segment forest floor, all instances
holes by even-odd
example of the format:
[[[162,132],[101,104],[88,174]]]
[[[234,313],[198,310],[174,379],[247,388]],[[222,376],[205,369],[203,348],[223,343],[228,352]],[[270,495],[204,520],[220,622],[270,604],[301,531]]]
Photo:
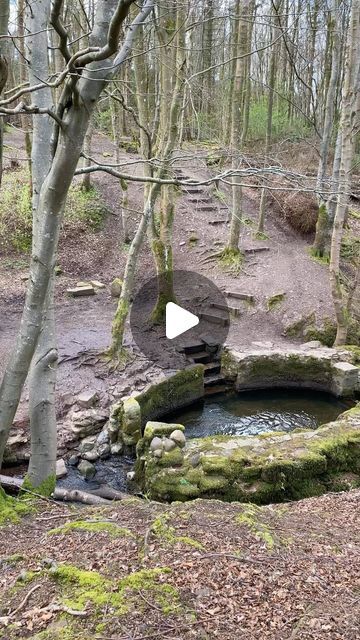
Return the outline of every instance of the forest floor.
[[[0,572],[0,640],[89,640],[191,640],[236,640],[357,640],[360,636],[360,490],[354,490],[348,493],[330,494],[293,503],[261,507],[201,500],[167,505],[131,498],[109,507],[78,507],[42,502],[37,505],[37,513],[25,516],[21,521],[1,529]]]
[[[327,268],[312,259],[309,254],[312,238],[299,235],[269,206],[266,220],[266,240],[254,240],[254,230],[258,214],[259,192],[255,189],[244,188],[243,216],[246,223],[243,227],[241,245],[244,250],[265,247],[270,250],[260,253],[248,254],[238,274],[225,271],[214,255],[225,245],[229,231],[228,224],[211,225],[210,221],[229,216],[231,195],[228,185],[221,185],[222,196],[220,201],[212,188],[204,188],[199,197],[210,196],[213,211],[203,211],[201,203],[191,202],[192,196],[183,190],[177,198],[173,240],[175,268],[194,271],[208,277],[221,289],[239,290],[254,295],[257,303],[252,307],[244,303],[241,317],[232,321],[227,343],[238,348],[250,348],[253,341],[270,342],[277,346],[290,344],[283,334],[286,325],[314,313],[318,321],[333,315]],[[101,232],[77,231],[62,235],[58,261],[63,274],[56,278],[56,312],[59,362],[57,390],[59,402],[70,393],[76,394],[87,388],[97,389],[104,403],[113,401],[133,374],[143,373],[140,385],[150,381],[158,371],[138,353],[137,366],[115,375],[91,365],[86,358],[87,352],[103,350],[109,345],[112,319],[116,308],[116,300],[110,296],[110,284],[113,278],[122,276],[128,249],[123,240],[119,202],[120,192],[117,180],[105,173],[96,173],[92,182],[101,193],[109,213]],[[2,321],[0,331],[0,377],[4,368],[17,331],[26,288],[27,256],[0,256],[0,301]],[[215,170],[206,168],[206,151],[194,149],[184,151],[184,160],[177,163],[186,175],[195,179],[205,179],[214,174]],[[108,286],[95,296],[86,298],[70,298],[66,293],[67,288],[87,279],[98,279]],[[133,235],[140,215],[143,200],[141,183],[130,183],[128,212],[129,226]],[[105,135],[94,135],[92,155],[104,162],[113,162],[113,145]],[[147,241],[141,252],[137,273],[137,286],[154,274],[153,260]],[[15,128],[7,136],[7,162],[16,157],[24,162],[23,137]],[[125,171],[141,172],[136,163],[139,156],[123,153],[124,163],[135,163],[124,167]],[[269,312],[267,300],[278,293],[284,294],[281,304]],[[18,415],[20,422],[26,414],[27,394],[26,388]],[[189,239],[195,236],[198,240],[194,243]]]

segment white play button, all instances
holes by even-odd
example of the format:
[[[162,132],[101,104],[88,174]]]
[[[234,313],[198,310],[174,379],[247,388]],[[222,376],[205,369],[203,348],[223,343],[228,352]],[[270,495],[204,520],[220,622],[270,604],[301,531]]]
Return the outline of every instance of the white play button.
[[[174,303],[170,302],[166,304],[166,337],[169,339],[173,339],[189,330],[199,324],[199,318],[195,315],[185,309]]]

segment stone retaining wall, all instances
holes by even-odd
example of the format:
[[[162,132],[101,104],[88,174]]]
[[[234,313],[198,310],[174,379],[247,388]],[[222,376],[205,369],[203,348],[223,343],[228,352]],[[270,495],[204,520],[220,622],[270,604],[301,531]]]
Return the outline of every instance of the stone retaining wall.
[[[135,447],[141,436],[146,423],[155,418],[159,418],[173,411],[190,405],[204,396],[204,369],[202,365],[193,365],[157,383],[153,384],[139,394],[124,399],[112,407],[109,429],[112,443],[117,442],[127,447]]]
[[[278,350],[266,349],[243,353],[232,350],[224,349],[222,356],[222,374],[234,383],[235,387],[238,391],[262,388],[288,387],[305,388],[327,391],[335,395],[344,397],[351,396],[359,389],[360,369],[352,363],[353,354],[345,350],[311,347],[317,343],[315,342],[297,349],[282,351]]]
[[[143,438],[137,444],[137,454],[136,477],[143,490],[151,499],[171,501],[195,498],[218,498],[230,501],[252,502],[260,504],[297,499],[321,494],[329,490],[343,490],[353,486],[360,486],[360,402],[356,407],[344,413],[334,422],[325,425],[316,430],[266,434],[256,437],[239,437],[219,436],[188,440],[180,446],[167,447],[166,443],[175,430],[185,432],[181,425],[151,422],[146,426]]]

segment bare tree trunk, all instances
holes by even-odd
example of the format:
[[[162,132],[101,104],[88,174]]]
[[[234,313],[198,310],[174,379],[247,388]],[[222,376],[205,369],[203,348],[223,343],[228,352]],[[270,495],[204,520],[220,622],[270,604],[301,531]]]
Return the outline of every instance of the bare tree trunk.
[[[0,38],[0,98],[2,95],[3,91],[8,79],[9,66],[8,61],[8,49],[7,40],[3,38]],[[5,36],[8,32],[8,26],[10,10],[9,4],[9,0],[0,0],[0,36]],[[3,170],[3,146],[4,126],[4,122],[3,118],[0,118],[0,186],[1,186]]]
[[[93,128],[93,121],[91,118],[84,140],[83,151],[85,156],[84,161],[84,167],[90,166],[91,162],[89,158],[91,155],[91,146],[94,126]],[[91,188],[91,173],[85,173],[83,178],[81,187],[84,191],[89,192]]]
[[[337,329],[335,345],[346,344],[349,316],[340,274],[340,255],[344,224],[351,188],[351,174],[355,148],[355,141],[359,126],[360,88],[360,0],[353,0],[352,6],[347,45],[347,54],[345,62],[345,75],[342,98],[342,105],[340,127],[342,140],[339,182],[340,186],[337,198],[337,204],[332,235],[330,261],[330,280],[332,296],[336,315]]]
[[[17,9],[17,29],[19,41],[18,48],[19,52],[20,78],[20,84],[27,82],[27,72],[25,50],[25,31],[24,27],[25,19],[25,0],[18,0]],[[30,187],[32,192],[32,178],[31,145],[31,137],[29,121],[29,116],[25,115],[21,115],[21,126],[24,132],[25,138],[25,148],[28,161],[28,166],[30,182]]]
[[[250,115],[251,93],[251,69],[252,61],[250,55],[246,60],[246,85],[243,109],[244,114],[243,117],[243,125],[241,137],[241,145],[243,146],[247,139]],[[252,45],[252,38],[255,21],[255,17],[257,8],[254,0],[252,0],[249,9],[249,18],[247,40],[247,49],[250,53]]]
[[[234,92],[232,106],[231,142],[232,164],[232,170],[235,172],[239,165],[238,155],[240,150],[243,115],[242,110],[244,93],[246,86],[245,76],[246,64],[246,58],[242,57],[246,52],[246,45],[248,26],[246,18],[249,8],[250,0],[242,0],[237,2],[238,26],[238,32],[236,52],[237,57],[234,84]],[[238,176],[233,175],[232,180],[232,211],[228,249],[235,253],[239,253],[239,244],[242,215],[242,192],[241,181]]]
[[[340,56],[340,38],[339,29],[340,25],[339,6],[338,0],[333,0],[331,24],[333,32],[332,57],[331,70],[329,84],[327,91],[324,115],[324,121],[322,137],[320,148],[320,157],[317,180],[317,190],[319,194],[319,213],[316,228],[316,232],[312,250],[315,256],[324,257],[326,254],[326,240],[330,230],[328,210],[326,202],[326,198],[323,194],[325,186],[325,179],[327,167],[329,150],[334,121],[335,101],[338,82],[339,78]]]
[[[234,12],[236,16],[233,22],[230,32],[231,43],[232,45],[230,49],[232,61],[230,71],[227,116],[224,129],[224,144],[226,145],[230,144],[231,140],[232,116],[234,93],[234,83],[236,72],[237,59],[236,58],[238,46],[239,28],[239,20],[240,0],[235,0],[234,5]]]
[[[119,165],[121,160],[120,155],[121,134],[120,113],[119,103],[115,98],[110,98],[110,104],[112,128],[113,139],[115,148],[115,163]],[[120,197],[120,211],[124,244],[129,244],[130,242],[128,223],[128,214],[127,210],[128,206],[128,185],[126,181],[120,178],[119,185],[121,194]],[[125,112],[125,109],[121,110]]]
[[[274,44],[271,51],[269,72],[268,89],[268,98],[267,119],[265,148],[265,163],[268,161],[267,156],[269,152],[271,143],[273,114],[274,98],[274,94],[276,74],[278,47]],[[268,192],[266,188],[262,188],[261,194],[257,232],[260,234],[264,232],[264,227],[267,203],[268,199]],[[275,21],[276,17],[281,10],[282,0],[277,0],[273,5],[272,16]],[[273,41],[276,31],[273,27],[270,31],[270,39]]]
[[[162,92],[161,113],[167,139],[171,141],[172,150],[179,141],[179,126],[182,101],[183,77],[185,60],[184,56],[185,42],[185,14],[184,10],[174,6],[172,16],[168,8],[163,18],[159,20],[158,31],[159,42],[162,46],[160,60],[162,72],[161,76],[164,80],[166,87],[172,87],[172,102],[174,111],[169,114],[167,95]],[[152,250],[158,277],[158,284],[159,290],[157,302],[152,313],[152,320],[157,324],[165,319],[166,303],[175,301],[173,274],[172,232],[175,212],[175,191],[172,185],[163,185],[161,189],[161,199],[159,229],[152,225]],[[167,26],[169,18],[176,27],[176,39],[173,45],[171,35]],[[173,60],[175,73],[170,74],[169,61],[170,56]],[[208,2],[209,15],[213,14],[212,2]],[[164,142],[160,139],[157,148]],[[209,27],[212,39],[212,28]]]
[[[56,455],[57,444],[56,427],[55,392],[57,360],[53,293],[54,289],[54,274],[51,272],[44,308],[41,329],[29,374],[29,403],[31,438],[31,453],[27,479],[32,487],[42,487],[47,493],[51,492],[55,485]],[[51,147],[52,123],[49,116],[33,116],[32,168],[33,184],[32,206],[33,210],[33,255],[38,254],[42,240],[41,235],[42,222],[38,206],[41,187],[49,171],[51,164]],[[37,84],[39,77],[48,77],[47,34],[46,29],[50,11],[50,0],[39,0],[26,12],[26,27],[28,33],[33,34],[26,41],[29,64],[29,79],[32,84]],[[33,94],[33,102],[41,108],[52,109],[52,93],[50,88],[45,88]]]
[[[204,5],[203,16],[204,20],[203,25],[202,43],[203,63],[204,69],[210,69],[202,75],[202,97],[201,104],[203,113],[209,114],[212,109],[212,101],[213,72],[210,68],[212,64],[213,52],[213,33],[214,11],[214,0],[205,0]]]

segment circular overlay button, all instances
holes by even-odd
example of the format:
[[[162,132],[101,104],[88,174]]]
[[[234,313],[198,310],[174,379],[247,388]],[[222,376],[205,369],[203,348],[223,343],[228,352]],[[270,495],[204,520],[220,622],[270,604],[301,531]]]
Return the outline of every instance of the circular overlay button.
[[[171,299],[168,294],[169,284],[165,276],[154,277],[145,282],[138,291],[133,301],[130,317],[130,325],[133,338],[142,353],[159,366],[167,368],[180,368],[179,353],[196,354],[195,360],[201,362],[201,350],[216,351],[216,347],[222,346],[226,340],[230,322],[230,317],[225,295],[211,280],[195,272],[175,270],[173,274],[173,287],[174,295]]]

